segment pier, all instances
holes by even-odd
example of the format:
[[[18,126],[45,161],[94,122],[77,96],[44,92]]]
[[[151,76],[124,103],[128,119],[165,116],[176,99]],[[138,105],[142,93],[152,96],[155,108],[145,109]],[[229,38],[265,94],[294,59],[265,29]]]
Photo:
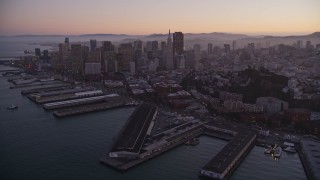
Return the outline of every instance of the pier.
[[[319,162],[320,154],[320,139],[313,136],[304,136],[300,141],[299,143],[296,143],[297,150],[301,161],[307,176],[309,180],[320,179],[320,170],[319,172],[320,166]]]
[[[57,110],[53,112],[54,116],[61,118],[64,117],[68,116],[81,114],[93,112],[110,109],[120,107],[126,106],[124,102],[122,101],[112,101],[108,102],[104,102],[95,104],[91,104],[77,107],[73,107],[60,110]]]
[[[29,87],[34,87],[38,86],[39,87],[48,85],[50,87],[49,85],[58,85],[56,86],[61,85],[59,86],[66,85],[70,85],[69,83],[65,83],[60,81],[51,81],[47,82],[39,82],[31,83],[23,84],[12,86],[11,85],[10,89],[22,88]]]
[[[84,89],[80,88],[82,89],[77,90],[79,89],[72,90],[74,89],[62,90],[63,91],[72,91],[69,93],[63,93],[56,95],[47,95],[47,93],[50,94],[55,94],[55,92],[45,92],[37,94],[33,94],[28,96],[29,98],[37,103],[41,104],[45,103],[49,103],[53,102],[69,100],[80,98],[97,96],[99,95],[103,95],[103,93],[101,90],[97,90],[85,91],[87,89]],[[74,91],[74,93],[71,92]],[[46,95],[41,95],[44,94]]]
[[[236,127],[227,129],[222,125],[214,125],[211,123],[204,123],[199,120],[193,120],[180,125],[160,133],[143,137],[131,136],[135,138],[129,138],[128,134],[134,134],[136,128],[126,128],[120,131],[120,138],[117,138],[116,143],[112,146],[108,152],[104,153],[101,159],[100,158],[101,163],[108,165],[118,170],[123,171],[127,170],[152,158],[178,146],[188,141],[193,138],[203,135],[206,135],[219,138],[226,140],[230,140],[229,144],[227,145],[201,169],[200,176],[204,177],[222,179],[228,178],[255,144],[256,132],[248,129],[247,131],[237,131]],[[134,148],[133,142],[139,142],[137,146],[143,148]],[[118,142],[124,142],[124,145]],[[146,113],[150,111],[142,111]],[[124,126],[128,127],[130,126],[126,125]]]
[[[86,98],[75,99],[73,100],[62,101],[51,103],[44,104],[44,106],[43,107],[48,110],[51,110],[60,108],[64,108],[69,107],[82,105],[94,103],[107,101],[111,99],[119,98],[120,96],[117,94],[112,94],[108,95],[98,96]]]
[[[202,168],[199,175],[205,177],[215,179],[227,179],[237,167],[247,154],[251,150],[255,143],[256,135],[256,133],[249,130],[247,131],[242,131],[237,134],[221,151]]]
[[[57,91],[65,89],[72,88],[72,86],[70,85],[54,85],[50,86],[37,88],[28,89],[24,90],[21,91],[21,94],[26,95],[35,93],[46,92],[53,91]]]

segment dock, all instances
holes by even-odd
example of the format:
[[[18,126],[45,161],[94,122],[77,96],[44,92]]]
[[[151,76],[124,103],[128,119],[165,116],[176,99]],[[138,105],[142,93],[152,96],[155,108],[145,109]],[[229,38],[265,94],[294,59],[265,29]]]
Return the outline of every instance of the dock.
[[[106,110],[114,108],[121,107],[125,106],[125,103],[122,101],[114,101],[110,102],[104,102],[95,104],[91,104],[77,107],[73,107],[60,110],[57,110],[53,112],[54,116],[61,118],[64,117],[69,116],[76,115],[93,112],[99,111]]]
[[[237,134],[221,151],[202,168],[199,175],[200,176],[213,179],[227,179],[251,150],[254,145],[255,145],[256,133],[252,131],[248,130],[249,131],[242,131]]]
[[[320,145],[320,139],[316,137],[307,135],[307,136],[302,137],[302,138],[299,143],[296,143],[297,150],[301,161],[305,171],[307,178],[310,180],[320,179],[320,170],[319,172],[320,166],[319,162],[320,152],[319,153]]]
[[[238,166],[255,144],[256,132],[250,130],[237,132],[235,129],[225,129],[222,125],[218,126],[204,123],[199,120],[193,120],[157,134],[151,135],[146,134],[146,137],[138,137],[131,135],[135,139],[129,138],[129,134],[133,134],[136,128],[125,128],[120,131],[119,134],[111,148],[104,154],[100,160],[101,163],[108,165],[118,170],[123,171],[127,170],[148,160],[176,147],[194,138],[204,135],[220,138],[231,141],[222,150],[201,169],[200,176],[209,178],[226,179]],[[143,148],[134,148],[133,142],[138,143],[138,146]],[[124,127],[131,127],[129,122],[128,121]],[[148,129],[150,129],[152,124],[152,120]],[[118,142],[120,141],[124,142],[124,144]],[[141,112],[149,112],[145,110]],[[147,128],[143,128],[145,132]]]
[[[64,92],[63,93],[56,95],[51,95],[52,94],[56,94],[56,91],[52,92],[45,92],[37,94],[34,94],[28,95],[28,99],[29,98],[37,103],[41,104],[45,103],[49,103],[53,102],[70,100],[80,98],[87,97],[91,97],[101,95],[103,95],[103,93],[101,90],[97,90],[85,91],[89,89],[83,88],[80,89],[74,89],[60,90]],[[70,90],[70,93],[66,93],[69,92]],[[46,95],[49,94],[51,94],[50,95]]]
[[[27,84],[16,85],[14,86],[10,86],[10,89],[22,88],[33,87],[39,87],[39,88],[43,86],[47,86],[50,87],[50,85],[54,85],[59,86],[59,85],[61,86],[66,85],[70,85],[69,83],[65,83],[60,81],[54,81],[50,82],[39,82]]]
[[[53,91],[57,91],[65,89],[72,88],[72,86],[70,85],[54,85],[50,86],[37,88],[27,89],[21,91],[21,94],[26,95],[35,93],[46,92]]]
[[[100,102],[102,102],[107,101],[111,99],[117,98],[121,97],[117,94],[108,94],[110,95],[97,96],[85,98],[73,99],[75,100],[60,101],[51,103],[47,103],[43,105],[44,108],[48,110],[51,110],[56,109],[69,107],[82,105],[95,103]]]

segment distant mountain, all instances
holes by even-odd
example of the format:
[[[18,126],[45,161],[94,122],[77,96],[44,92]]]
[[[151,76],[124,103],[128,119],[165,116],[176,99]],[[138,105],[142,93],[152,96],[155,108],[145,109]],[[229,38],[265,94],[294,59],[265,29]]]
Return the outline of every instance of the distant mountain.
[[[131,36],[133,35],[121,34],[82,34],[77,36],[128,36],[126,37]]]
[[[311,37],[320,38],[320,32],[315,32],[313,33],[305,36]]]
[[[296,38],[294,39],[299,38],[320,38],[320,32],[314,32],[314,33],[306,35],[302,35],[290,36],[267,36],[263,37],[266,39],[277,38],[283,38],[287,39]]]
[[[306,35],[292,36],[253,36],[242,34],[238,34],[215,32],[210,33],[185,33],[184,36],[186,46],[192,46],[196,43],[200,43],[204,48],[209,43],[215,43],[215,45],[222,45],[225,43],[230,43],[234,40],[239,41],[238,45],[245,44],[252,42],[258,42],[262,40],[271,42],[271,44],[283,43],[287,43],[291,44],[299,40],[307,41],[311,41],[315,44],[320,42],[320,32],[315,32],[311,34]],[[168,34],[162,34],[158,33],[146,35],[139,35],[117,34],[108,34],[98,33],[96,34],[67,35],[34,35],[30,34],[10,36],[0,36],[1,39],[5,41],[11,41],[42,42],[46,43],[51,42],[58,43],[63,42],[65,37],[69,37],[71,42],[87,42],[91,39],[95,39],[98,41],[112,41],[116,43],[127,42],[132,42],[139,39],[143,41],[166,41]]]

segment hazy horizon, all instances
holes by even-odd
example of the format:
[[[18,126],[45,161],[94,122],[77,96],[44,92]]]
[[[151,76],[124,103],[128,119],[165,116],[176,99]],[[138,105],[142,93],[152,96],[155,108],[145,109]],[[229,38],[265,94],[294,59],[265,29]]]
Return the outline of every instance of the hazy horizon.
[[[19,34],[5,35],[1,35],[0,33],[0,36],[5,37],[25,36],[73,36],[92,35],[116,35],[139,36],[147,36],[159,34],[160,35],[165,35],[169,33],[167,32],[159,32],[144,34],[140,34],[118,33],[114,33],[103,32],[99,33],[91,33],[71,34],[60,34],[56,33],[48,34]],[[196,32],[198,33],[192,32],[187,32],[181,31],[185,34],[209,34],[214,33],[231,34],[235,34],[253,36],[298,36],[311,35],[309,34],[320,32],[320,30],[318,31],[311,32],[291,33],[251,33],[231,32]],[[172,31],[171,29],[171,33],[178,32],[176,31]]]
[[[107,0],[78,1],[62,0],[51,1],[47,0],[38,1],[36,0],[26,0],[22,1],[14,0],[2,0],[0,3],[0,35],[6,36],[30,34],[37,35],[66,35],[97,34],[101,33],[116,34],[143,35],[157,33],[167,33],[169,28],[173,31],[181,31],[185,33],[200,33],[221,32],[252,35],[294,35],[309,34],[320,30],[320,12],[317,7],[320,7],[320,1],[316,0],[284,0],[280,1],[274,0],[265,1],[245,0],[240,1],[230,0],[223,1],[215,0],[206,0],[198,1],[194,0],[178,1],[174,1],[164,0],[160,1],[150,0],[137,0],[133,2],[128,0],[111,1]]]

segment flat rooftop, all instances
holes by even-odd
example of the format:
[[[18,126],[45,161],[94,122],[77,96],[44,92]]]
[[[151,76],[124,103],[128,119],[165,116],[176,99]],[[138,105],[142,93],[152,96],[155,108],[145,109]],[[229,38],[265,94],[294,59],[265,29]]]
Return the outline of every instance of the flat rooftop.
[[[251,131],[242,131],[244,132],[239,132],[219,153],[205,165],[202,169],[205,170],[214,172],[219,173],[223,173],[244,147],[250,139],[254,137],[255,133]]]
[[[304,137],[300,142],[304,153],[309,164],[311,168],[316,179],[320,179],[320,140],[316,138],[310,137]]]
[[[129,118],[127,123],[120,135],[113,146],[111,152],[120,151],[127,151],[137,153],[139,153],[140,150],[146,137],[147,131],[154,116],[157,108],[155,106],[148,104],[144,103],[139,106],[136,109]]]
[[[63,105],[77,103],[82,102],[95,100],[99,100],[104,99],[110,97],[114,97],[119,96],[115,94],[111,94],[109,95],[97,96],[85,98],[76,99],[72,100],[60,101],[58,102],[48,103],[43,106],[48,107]]]

